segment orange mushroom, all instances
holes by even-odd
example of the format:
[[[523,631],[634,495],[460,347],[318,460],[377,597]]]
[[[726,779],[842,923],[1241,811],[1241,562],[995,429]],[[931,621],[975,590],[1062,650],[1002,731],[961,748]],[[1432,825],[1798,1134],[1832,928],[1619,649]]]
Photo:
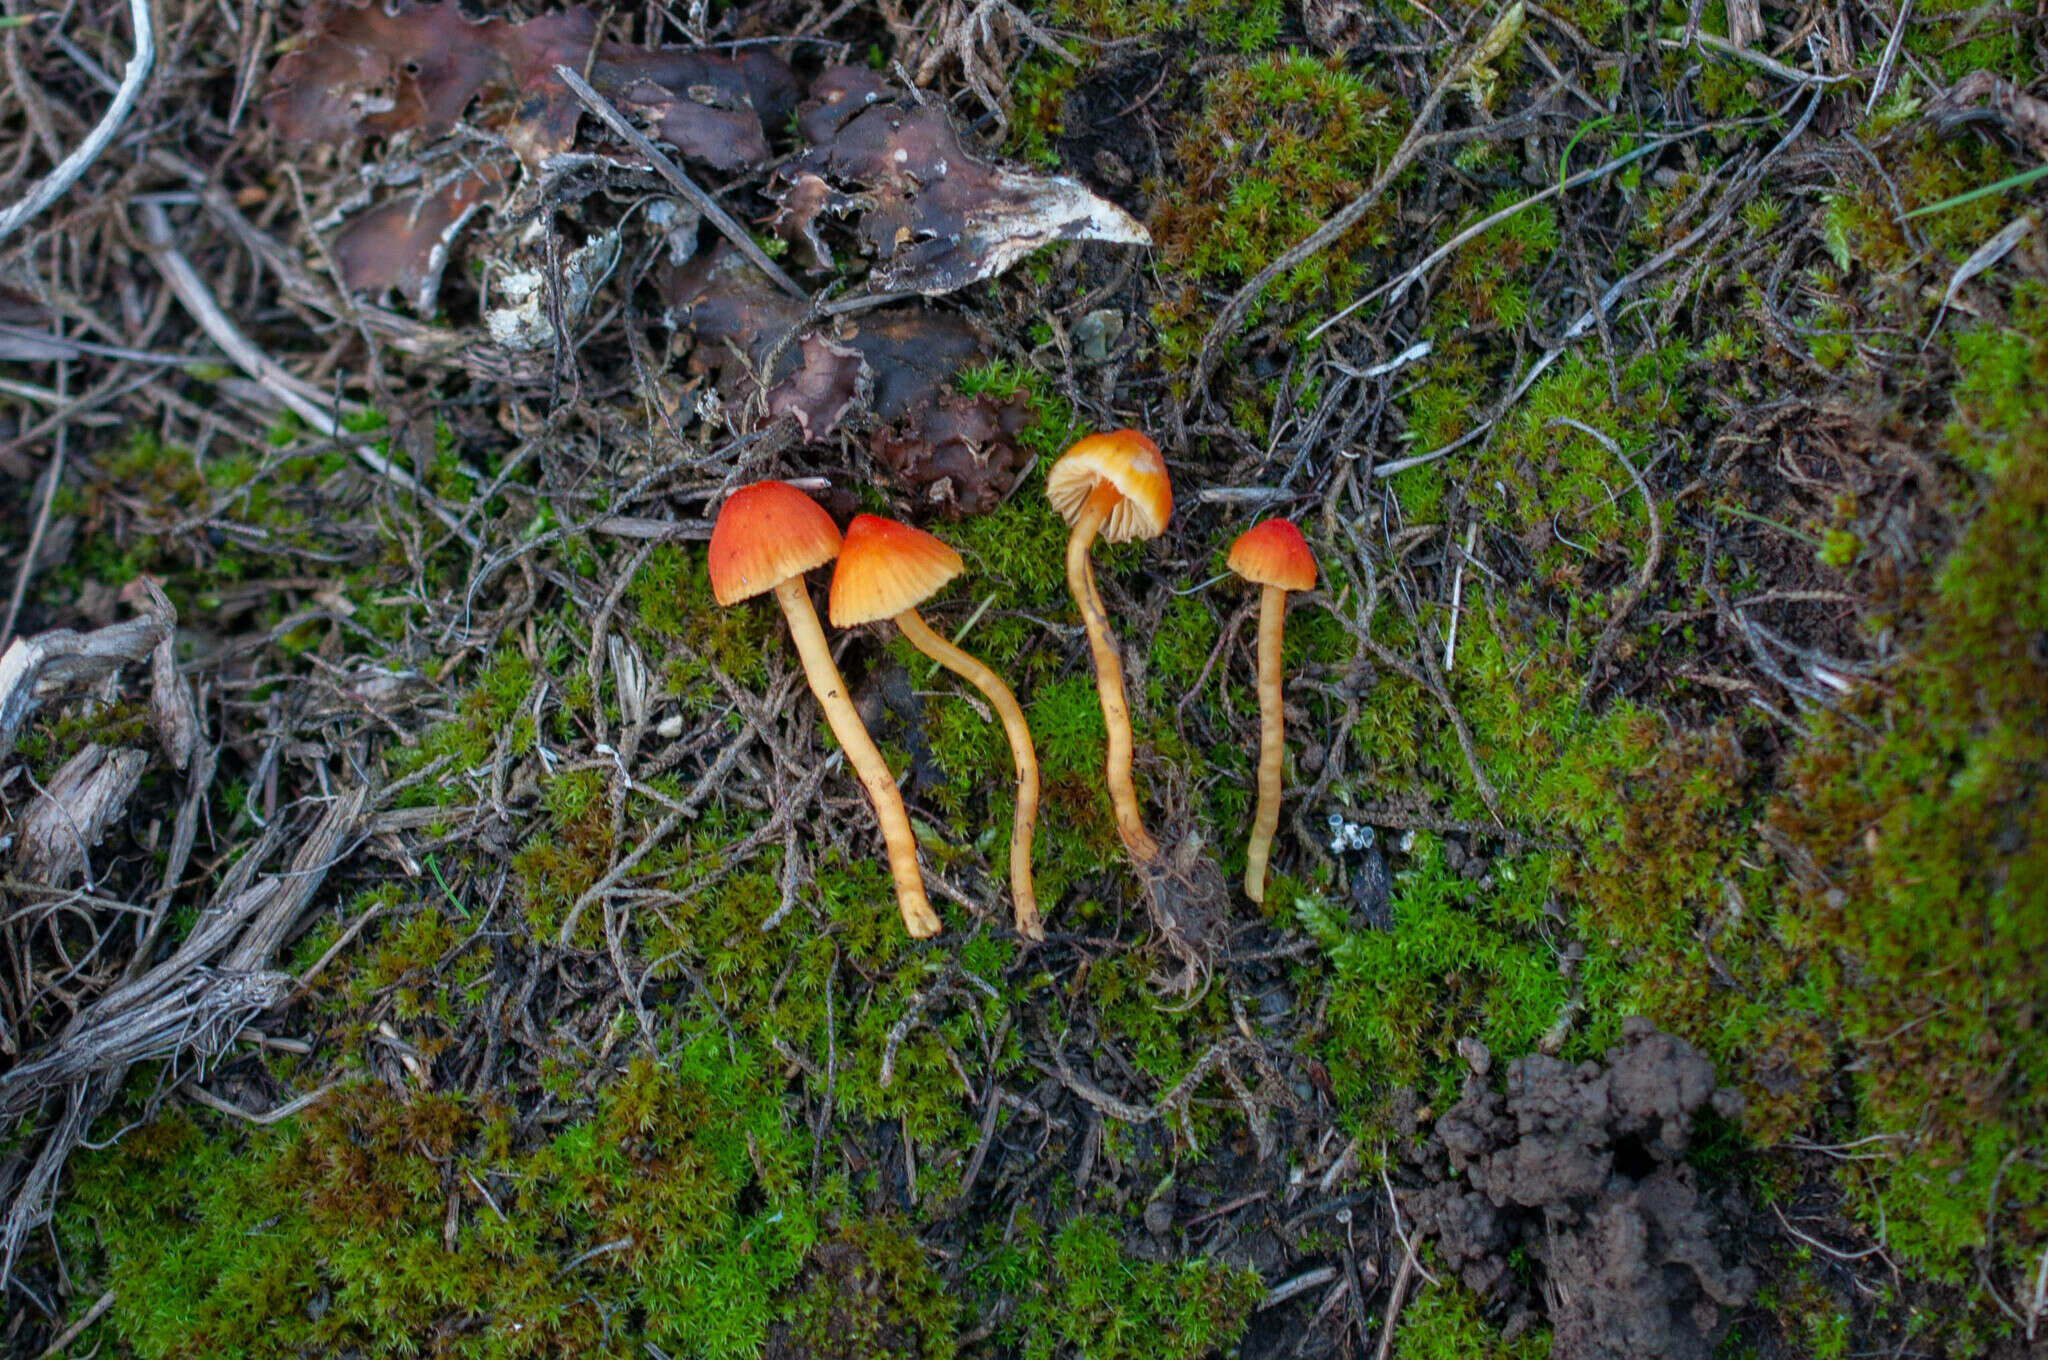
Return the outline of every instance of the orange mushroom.
[[[1098,533],[1110,543],[1158,536],[1172,508],[1172,493],[1165,466],[1155,443],[1139,431],[1127,429],[1085,437],[1065,452],[1048,473],[1047,497],[1071,528],[1066,555],[1067,580],[1087,632],[1107,734],[1105,776],[1123,842],[1138,864],[1146,864],[1158,856],[1158,845],[1145,829],[1132,777],[1133,746],[1119,656],[1092,573],[1089,550]]]
[[[1043,940],[1044,931],[1037,908],[1030,864],[1039,792],[1038,768],[1030,732],[1013,692],[988,666],[932,631],[915,608],[964,569],[960,555],[940,539],[918,528],[864,513],[849,523],[830,586],[828,613],[832,625],[843,628],[890,618],[918,650],[979,688],[1002,719],[1017,771],[1017,796],[1011,841],[1010,872],[1016,930],[1031,940]]]
[[[1262,588],[1257,656],[1261,725],[1258,805],[1247,851],[1245,891],[1253,902],[1263,902],[1270,848],[1279,821],[1284,747],[1284,726],[1281,679],[1281,651],[1286,592],[1313,588],[1317,566],[1299,529],[1288,520],[1272,519],[1258,524],[1235,539],[1226,562],[1229,569]]]
[[[906,929],[915,938],[936,936],[942,925],[926,898],[917,859],[915,841],[896,782],[853,706],[827,644],[804,581],[804,573],[833,559],[840,551],[841,535],[828,514],[810,497],[786,483],[770,480],[740,488],[725,501],[713,529],[707,561],[714,598],[724,607],[772,590],[785,616],[810,685],[834,733],[871,798],[886,845],[898,903]]]

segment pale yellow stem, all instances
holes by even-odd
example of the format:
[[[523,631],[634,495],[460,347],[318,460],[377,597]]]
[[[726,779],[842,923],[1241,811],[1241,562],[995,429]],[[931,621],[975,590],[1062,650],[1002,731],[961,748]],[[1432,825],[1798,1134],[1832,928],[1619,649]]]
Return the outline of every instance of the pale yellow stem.
[[[1093,577],[1089,552],[1095,537],[1122,496],[1106,479],[1095,487],[1073,525],[1066,553],[1066,573],[1070,590],[1080,610],[1089,642],[1107,734],[1105,780],[1114,806],[1120,837],[1134,860],[1143,865],[1158,857],[1158,845],[1145,829],[1132,777],[1133,746],[1119,657]]]
[[[1261,726],[1261,745],[1258,776],[1259,799],[1247,851],[1245,890],[1252,902],[1263,902],[1270,849],[1279,822],[1284,752],[1284,718],[1282,705],[1281,652],[1286,591],[1271,584],[1262,586],[1257,656]]]
[[[886,845],[899,906],[906,930],[916,939],[938,935],[942,924],[930,906],[922,884],[914,838],[905,808],[893,777],[848,697],[845,684],[834,662],[803,579],[799,576],[778,584],[774,591],[785,615],[811,687],[837,739],[871,798]]]
[[[902,632],[923,653],[979,689],[1001,718],[1012,750],[1017,777],[1017,795],[1010,852],[1010,874],[1016,930],[1030,940],[1044,940],[1044,930],[1037,907],[1031,866],[1033,840],[1039,794],[1039,774],[1031,736],[1023,713],[1011,689],[988,666],[934,632],[913,607],[897,615],[894,621]]]

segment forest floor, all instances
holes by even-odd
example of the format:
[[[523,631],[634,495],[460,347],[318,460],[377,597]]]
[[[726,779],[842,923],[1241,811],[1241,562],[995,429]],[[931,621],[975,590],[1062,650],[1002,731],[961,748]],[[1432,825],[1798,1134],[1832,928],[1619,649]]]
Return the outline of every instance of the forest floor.
[[[23,1356],[1259,1357],[2020,1356],[2048,1345],[2048,177],[2048,17],[2001,0],[1482,0],[757,1],[461,13],[444,6],[10,0],[0,26],[0,204],[22,202],[154,58],[113,138],[54,205],[0,237],[0,720],[0,1350]],[[854,699],[901,779],[942,933],[905,935],[871,806],[823,722],[774,604],[713,605],[704,540],[727,492],[767,476],[938,532],[967,566],[924,615],[1005,676],[1025,705],[1044,778],[1034,865],[1046,939],[1012,928],[1010,750],[981,700],[884,625],[832,633]],[[1044,473],[1075,438],[1124,426],[1157,439],[1175,486],[1166,532],[1093,557],[1123,659],[1155,867],[1125,855],[1103,783],[1104,724]],[[1299,523],[1320,568],[1285,620],[1286,801],[1264,902],[1241,892],[1259,745],[1254,593],[1222,567],[1234,536],[1271,514]]]

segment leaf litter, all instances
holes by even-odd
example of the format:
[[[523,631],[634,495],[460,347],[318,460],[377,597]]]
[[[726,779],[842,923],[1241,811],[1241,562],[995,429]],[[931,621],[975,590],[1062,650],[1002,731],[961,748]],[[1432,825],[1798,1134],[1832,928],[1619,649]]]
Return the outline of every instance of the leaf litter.
[[[305,1142],[408,1177],[396,1225],[466,1267],[480,1228],[529,1224],[542,1200],[519,1149],[622,1159],[605,1195],[671,1183],[656,1123],[703,1092],[631,1098],[621,1140],[583,1121],[642,1054],[676,1068],[672,1015],[767,1071],[773,1117],[725,1149],[743,1172],[750,1295],[780,1308],[815,1275],[828,1330],[941,1353],[1099,1353],[1135,1317],[1147,1338],[1237,1335],[1246,1356],[1391,1354],[1471,1317],[1446,1350],[1507,1353],[1549,1328],[1558,1354],[1704,1353],[1730,1323],[1759,1354],[1828,1313],[1875,1347],[1912,1341],[1883,1305],[2041,1322],[2027,1154],[1950,1194],[1985,1235],[1949,1286],[1926,1281],[1856,1198],[1892,1140],[1804,1154],[1740,1142],[1777,1104],[1831,1135],[1878,1047],[1806,1023],[1753,955],[1779,901],[1751,860],[1699,847],[1726,797],[1746,825],[1787,751],[1828,725],[1883,727],[1866,705],[1899,679],[1952,465],[1865,407],[1881,388],[1932,411],[1915,326],[1879,325],[1878,295],[2022,329],[2040,236],[2005,209],[1869,289],[1920,127],[1873,135],[1786,62],[1754,64],[1715,143],[1657,153],[1430,265],[1401,303],[1301,343],[1317,279],[1303,270],[1217,341],[1214,382],[1178,387],[1209,308],[1241,278],[1138,255],[1215,70],[1252,72],[1273,100],[1316,76],[1284,55],[1294,31],[1057,41],[1011,5],[950,0],[797,21],[770,4],[658,20],[576,7],[515,22],[434,6],[318,6],[272,77],[268,144],[152,108],[171,145],[119,145],[7,270],[0,516],[34,655],[102,654],[0,692],[25,740],[0,760],[1,1106],[28,1123],[5,1163],[15,1348],[45,1349],[70,1315],[124,1339],[183,1276],[146,1253],[88,1310],[129,1224],[53,1222],[72,1274],[36,1232],[100,1111],[170,1117],[86,1161],[133,1171],[194,1121],[241,1153],[277,1145],[252,1122],[314,1109]],[[775,646],[692,613],[690,540],[738,480],[788,475],[834,509],[967,518],[1026,497],[1034,422],[1069,408],[1077,422],[1163,426],[1188,505],[1169,537],[1102,579],[1126,630],[1154,797],[1189,806],[1168,872],[1134,882],[1094,848],[1065,846],[1054,938],[1010,957],[992,859],[964,827],[1002,788],[961,792],[953,703],[863,634],[843,639],[849,681],[912,758],[909,794],[959,931],[938,954],[891,955],[853,911],[870,842]],[[1610,45],[1537,8],[1446,12],[1477,45],[1460,73],[1446,33],[1406,10],[1318,1],[1301,15],[1328,64],[1426,137],[1364,236],[1399,263],[1621,134],[1573,103],[1605,80],[1688,136],[1701,124]],[[1344,583],[1301,605],[1303,669],[1289,685],[1297,915],[1253,919],[1220,876],[1246,725],[1242,617],[1204,577],[1215,539],[1248,507],[1297,514]],[[684,1225],[637,1201],[629,1232],[587,1231],[596,1191],[516,1264],[544,1289],[521,1324],[567,1349],[657,1342],[650,1294]],[[1742,776],[1629,768],[1640,802],[1530,805],[1548,786],[1511,773],[1519,732],[1571,733],[1542,690],[1605,613],[1599,694],[1568,686],[1602,732],[1732,732]],[[1000,640],[1056,723],[1077,677],[1052,568],[987,528],[1031,519],[963,524],[1000,587],[946,620]],[[1920,114],[1943,157],[1990,134],[2031,147],[2039,90],[2011,69],[1957,79]],[[804,285],[775,283],[563,87],[561,63],[671,151]],[[260,89],[274,21],[196,10],[176,92]],[[1781,836],[1764,852],[1827,912],[1896,833],[1863,818],[1838,857]],[[1540,1003],[1503,1096],[1428,1065],[1388,1093],[1411,1045],[1438,1058]],[[38,75],[19,116],[68,130],[100,95],[67,55],[10,28]],[[1673,907],[1670,939],[1615,947],[1662,898],[1660,834],[1723,876]],[[379,1154],[317,1113],[345,1073],[358,1110],[392,1107],[419,1121]],[[1641,987],[1751,1100],[1742,1113],[1680,1040],[1617,1020],[1616,985]],[[276,1328],[343,1328],[321,1262],[280,1288]],[[1730,1157],[1793,1190],[1784,1234],[1727,1194]],[[465,1092],[504,1102],[505,1124],[452,1147],[432,1129]],[[1412,1111],[1427,1155],[1371,1157],[1382,1097]],[[809,1250],[773,1239],[838,1184],[847,1221]],[[1536,388],[1538,438],[1515,424],[1524,346],[1576,386]],[[1863,5],[1816,60],[1884,46],[1892,12]],[[515,1309],[405,1314],[456,1349]],[[1644,1136],[1616,1089],[1669,1090],[1677,1137]],[[967,1305],[957,1326],[886,1311],[941,1278]],[[1091,824],[1088,770],[1048,780],[1057,825]],[[1943,1000],[1884,1024],[1917,1042],[1975,1006]],[[1615,813],[1637,862],[1616,876],[1584,821]],[[165,572],[176,617],[113,590],[134,569]],[[958,375],[997,359],[1032,382],[968,397]],[[990,127],[1058,174],[1022,173],[982,147]],[[1457,1278],[1413,1270],[1409,1230],[1433,1239]],[[543,916],[556,892],[587,926],[565,949]],[[1369,846],[1320,842],[1326,815],[1385,833]],[[209,367],[220,336],[239,336],[248,380]],[[1641,374],[1652,351],[1683,368],[1682,397]],[[225,1316],[202,1285],[165,1314]],[[179,1190],[160,1245],[189,1253]],[[1797,153],[1749,174],[1787,125]],[[1785,1021],[1752,1043],[1748,1004]],[[289,1242],[296,1199],[259,1236]]]

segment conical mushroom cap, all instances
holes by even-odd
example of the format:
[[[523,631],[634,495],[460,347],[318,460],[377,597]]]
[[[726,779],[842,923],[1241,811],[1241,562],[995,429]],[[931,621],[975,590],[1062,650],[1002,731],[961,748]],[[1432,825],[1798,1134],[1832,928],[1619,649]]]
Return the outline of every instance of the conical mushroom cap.
[[[830,586],[828,614],[834,627],[848,627],[892,617],[920,604],[964,569],[962,557],[942,540],[920,529],[885,518],[864,514],[854,517],[847,529]]]
[[[1265,521],[1244,532],[1234,542],[1226,562],[1229,569],[1254,584],[1275,586],[1288,591],[1311,590],[1317,577],[1315,561],[1299,529],[1291,521],[1276,518]]]
[[[1102,480],[1114,484],[1123,497],[1101,527],[1100,536],[1110,542],[1155,538],[1163,529],[1172,509],[1172,493],[1167,471],[1155,442],[1135,429],[1086,436],[1067,450],[1048,473],[1047,498],[1070,526],[1077,519],[1086,501]]]
[[[713,527],[707,565],[714,598],[723,607],[772,589],[787,580],[834,559],[840,549],[841,535],[827,512],[806,494],[782,481],[768,480],[741,487],[726,500]]]

